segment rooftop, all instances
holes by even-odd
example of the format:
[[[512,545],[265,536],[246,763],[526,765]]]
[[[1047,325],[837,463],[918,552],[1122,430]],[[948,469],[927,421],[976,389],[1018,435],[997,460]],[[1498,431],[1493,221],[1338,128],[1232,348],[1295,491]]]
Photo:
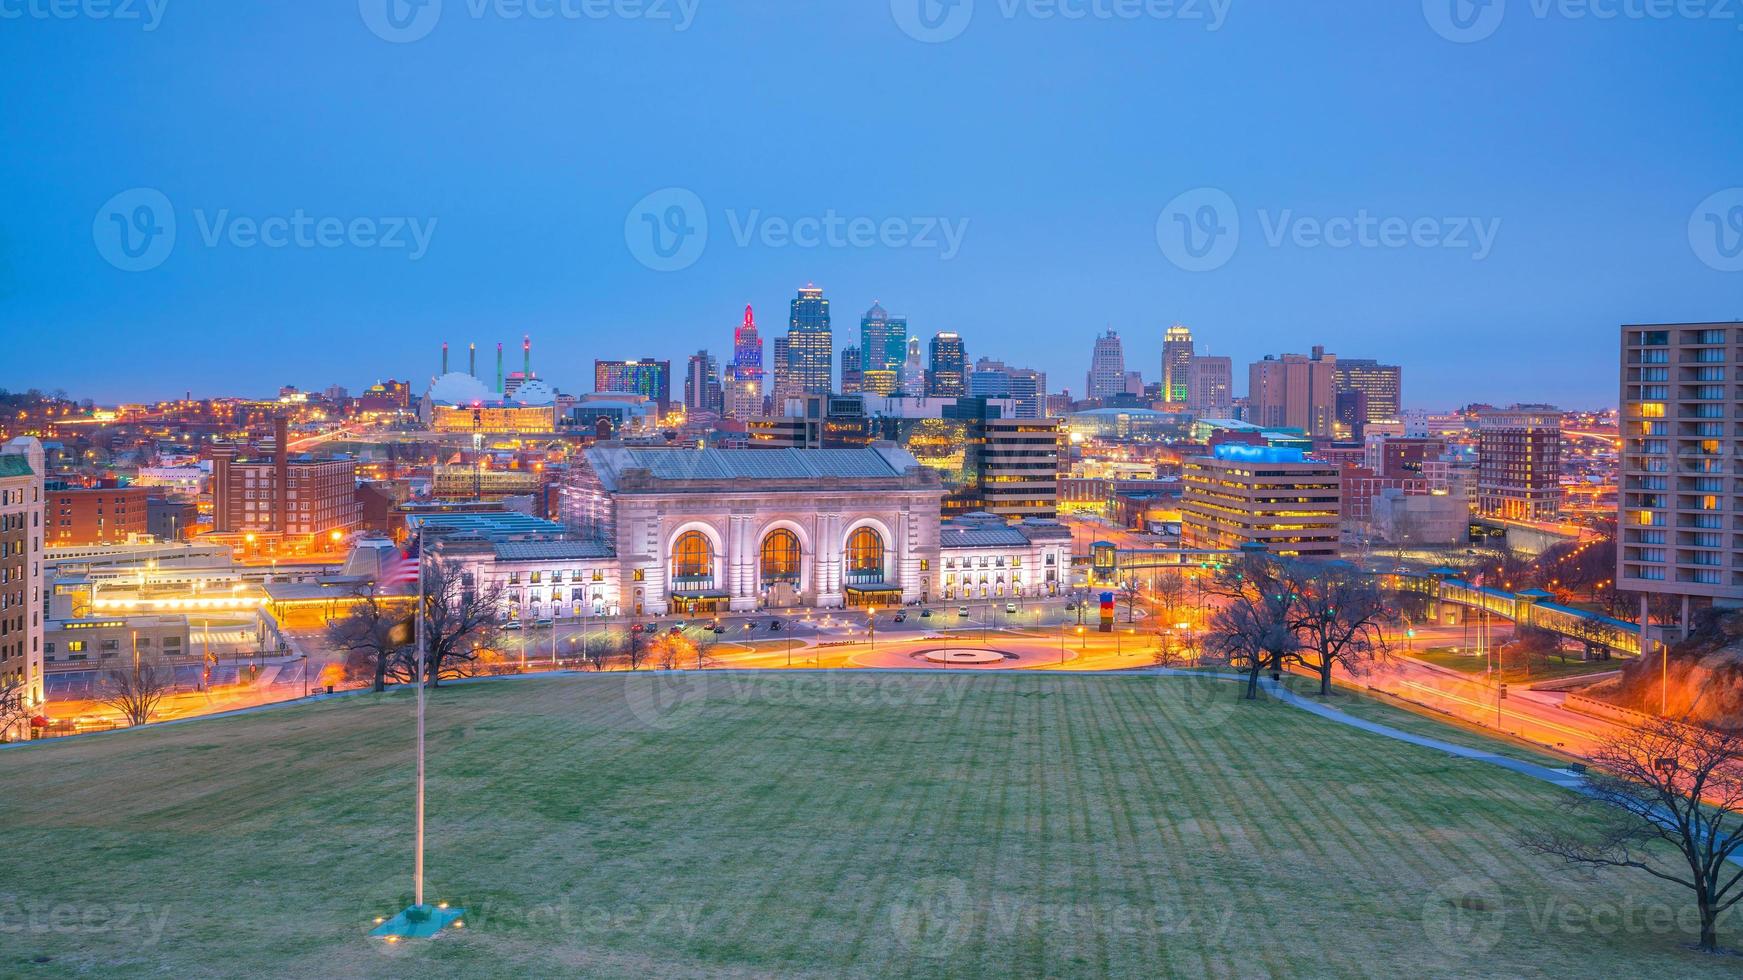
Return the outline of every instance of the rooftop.
[[[611,549],[599,541],[531,540],[525,541],[497,542],[494,547],[497,559],[503,561],[532,561],[606,558],[611,556]]]
[[[623,473],[643,469],[659,480],[675,482],[737,480],[896,479],[920,463],[905,451],[889,447],[862,449],[701,449],[695,450],[634,448],[621,446],[594,446],[585,453],[606,489],[616,489]]]

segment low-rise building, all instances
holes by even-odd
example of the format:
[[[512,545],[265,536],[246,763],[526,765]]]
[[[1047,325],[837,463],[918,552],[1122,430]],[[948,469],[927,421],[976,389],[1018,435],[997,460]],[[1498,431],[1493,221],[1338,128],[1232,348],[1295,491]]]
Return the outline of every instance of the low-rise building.
[[[1072,540],[1070,528],[1054,520],[1031,519],[1012,524],[999,515],[973,512],[942,523],[939,533],[939,564],[935,594],[945,600],[1004,598],[1032,598],[1058,595],[1070,586]]]
[[[1230,551],[1255,544],[1283,557],[1336,558],[1341,550],[1341,492],[1338,466],[1310,460],[1296,450],[1229,444],[1216,447],[1215,456],[1187,459],[1183,469],[1182,543],[1185,548]]]

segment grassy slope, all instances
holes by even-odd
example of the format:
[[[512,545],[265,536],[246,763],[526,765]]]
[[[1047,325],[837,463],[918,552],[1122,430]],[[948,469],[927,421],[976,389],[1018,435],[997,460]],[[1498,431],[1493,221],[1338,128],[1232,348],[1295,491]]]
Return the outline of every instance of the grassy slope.
[[[0,753],[0,922],[25,925],[0,931],[0,975],[224,975],[630,975],[1247,975],[1284,972],[1381,975],[1620,974],[1734,975],[1735,966],[1682,952],[1684,933],[1545,924],[1560,909],[1683,908],[1681,895],[1642,877],[1576,881],[1509,844],[1515,831],[1553,819],[1561,792],[1500,771],[1353,732],[1277,704],[1237,704],[1232,687],[1199,680],[1049,675],[812,676],[714,674],[661,710],[646,675],[512,681],[443,691],[432,700],[430,895],[469,907],[469,929],[433,944],[388,948],[363,938],[370,917],[405,903],[410,779],[408,696],[350,700]],[[139,922],[81,927],[76,916],[137,906],[167,919],[159,941]],[[1458,935],[1468,927],[1491,952],[1478,956]]]

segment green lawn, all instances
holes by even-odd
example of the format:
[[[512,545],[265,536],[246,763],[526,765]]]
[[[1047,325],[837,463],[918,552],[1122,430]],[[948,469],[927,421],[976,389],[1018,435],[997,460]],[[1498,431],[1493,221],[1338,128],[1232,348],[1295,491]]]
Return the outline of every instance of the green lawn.
[[[467,929],[433,942],[388,947],[364,937],[374,915],[396,911],[409,898],[410,696],[358,697],[147,731],[0,750],[0,976],[748,976],[1575,975],[1736,976],[1737,964],[1684,951],[1683,895],[1640,876],[1581,881],[1512,845],[1514,834],[1559,818],[1560,791],[1508,772],[1352,731],[1278,703],[1238,703],[1236,686],[1203,679],[1053,674],[714,674],[676,686],[647,674],[503,681],[441,690],[431,701],[429,896],[468,907]]]

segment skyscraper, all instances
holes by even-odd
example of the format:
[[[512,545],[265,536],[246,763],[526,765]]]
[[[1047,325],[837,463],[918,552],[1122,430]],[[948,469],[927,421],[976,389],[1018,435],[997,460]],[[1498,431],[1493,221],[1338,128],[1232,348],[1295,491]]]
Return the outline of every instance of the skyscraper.
[[[1483,411],[1478,416],[1478,512],[1484,516],[1526,521],[1553,521],[1558,517],[1561,495],[1560,480],[1561,412],[1546,406],[1516,406],[1512,409]]]
[[[640,394],[655,402],[662,414],[668,409],[671,400],[670,361],[646,358],[639,360],[595,360],[595,393]]]
[[[1097,338],[1093,349],[1091,365],[1087,378],[1086,395],[1092,399],[1106,399],[1125,393],[1127,388],[1127,381],[1122,343],[1117,333],[1110,329],[1105,335]]]
[[[840,357],[840,392],[844,394],[858,394],[863,391],[864,379],[864,370],[861,351],[859,347],[847,347],[842,350]]]
[[[1360,392],[1365,396],[1366,412],[1365,422],[1397,421],[1402,419],[1401,394],[1401,366],[1382,364],[1372,359],[1352,359],[1338,358],[1336,367],[1338,392]]]
[[[921,343],[919,337],[909,337],[907,344],[907,353],[900,372],[900,386],[904,395],[911,397],[923,397],[927,391],[926,370],[922,355]]]
[[[793,380],[788,336],[773,338],[771,362],[773,367],[771,392],[772,414],[778,416],[783,414],[786,400],[799,394]]]
[[[967,395],[967,365],[965,348],[961,336],[952,332],[943,332],[936,335],[930,343],[930,361],[927,373],[927,396],[932,397],[961,397]]]
[[[1228,418],[1233,412],[1232,379],[1232,359],[1225,356],[1194,356],[1189,359],[1186,369],[1186,394],[1185,401],[1188,411],[1201,418]]]
[[[908,334],[908,326],[906,317],[892,317],[879,305],[875,303],[862,318],[859,350],[864,371],[885,370],[900,370],[906,357]]]
[[[1325,354],[1323,347],[1315,346],[1311,355],[1289,354],[1270,356],[1249,366],[1249,421],[1266,428],[1294,428],[1314,437],[1332,437],[1335,428],[1336,356]]]
[[[705,349],[690,356],[687,362],[684,386],[684,403],[687,411],[722,411],[723,392],[716,359]]]
[[[828,395],[832,391],[834,351],[829,304],[820,288],[807,284],[792,301],[787,346],[787,356],[790,382],[796,393]]]
[[[1163,400],[1169,403],[1186,403],[1189,397],[1189,366],[1195,351],[1194,339],[1189,329],[1182,325],[1174,325],[1165,332],[1162,351],[1162,372],[1161,376]]]

